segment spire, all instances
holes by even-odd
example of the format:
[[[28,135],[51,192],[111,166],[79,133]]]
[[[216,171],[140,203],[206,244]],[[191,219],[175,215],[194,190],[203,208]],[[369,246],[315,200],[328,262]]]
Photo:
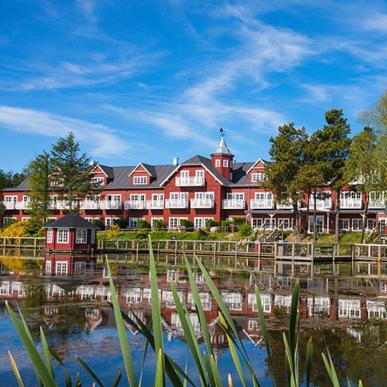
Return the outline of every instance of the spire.
[[[222,128],[220,128],[221,138],[219,143],[213,155],[222,155],[233,156],[226,144],[224,138],[224,129]]]

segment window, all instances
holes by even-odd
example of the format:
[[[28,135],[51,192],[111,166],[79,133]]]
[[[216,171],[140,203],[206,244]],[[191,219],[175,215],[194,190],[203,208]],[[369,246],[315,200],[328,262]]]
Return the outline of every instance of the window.
[[[352,219],[352,231],[361,231],[363,226],[363,220],[361,219]]]
[[[155,226],[155,222],[162,221],[164,221],[164,219],[160,217],[153,217],[151,220],[151,225],[153,229]]]
[[[203,178],[204,176],[204,170],[196,170],[195,175],[197,178]]]
[[[376,220],[374,219],[367,219],[367,228],[370,232],[371,231],[376,227]]]
[[[66,261],[57,261],[56,264],[56,274],[59,275],[66,275],[67,273],[67,271],[68,265]]]
[[[183,179],[188,178],[189,178],[189,171],[187,170],[182,170],[180,174]]]
[[[91,183],[94,185],[103,185],[104,183],[104,178],[102,177],[95,177],[91,178]]]
[[[131,194],[130,196],[130,200],[133,201],[145,201],[145,194]]]
[[[252,225],[253,229],[262,229],[264,225],[264,219],[262,218],[252,218]]]
[[[292,228],[293,220],[294,219],[286,218],[279,218],[278,221],[278,226],[285,230],[291,229]]]
[[[264,173],[253,173],[252,176],[252,182],[264,181],[266,178],[266,174]]]
[[[221,165],[221,160],[220,159],[216,159],[215,161],[215,165],[216,167],[220,167]]]
[[[348,218],[342,218],[344,219],[339,219],[339,229],[342,231],[349,231],[349,227],[350,221]]]
[[[82,244],[87,243],[87,229],[77,229],[76,232],[76,243]]]
[[[243,201],[244,199],[244,193],[240,193],[236,192],[237,193],[227,193],[227,199],[230,200],[238,200],[236,201],[240,200]]]
[[[57,232],[57,243],[62,243],[64,244],[69,242],[69,229],[58,229]]]
[[[184,217],[172,217],[170,218],[169,219],[169,228],[176,228],[180,227],[180,223],[182,219],[188,219]]]
[[[47,232],[46,237],[47,243],[52,243],[53,239],[53,229],[47,229]]]
[[[229,165],[229,161],[227,160],[223,160],[223,167],[228,167]]]
[[[195,195],[195,199],[214,200],[214,192],[196,192]]]
[[[50,261],[46,261],[45,268],[45,274],[51,274],[52,266],[52,262]]]
[[[137,228],[138,222],[138,221],[143,218],[134,217],[130,217],[128,220],[128,227],[131,228]]]
[[[213,218],[211,217],[196,217],[194,220],[194,227],[197,229],[205,228],[208,220],[213,220]]]
[[[143,185],[147,184],[147,176],[134,176],[133,180],[133,184],[138,185]]]

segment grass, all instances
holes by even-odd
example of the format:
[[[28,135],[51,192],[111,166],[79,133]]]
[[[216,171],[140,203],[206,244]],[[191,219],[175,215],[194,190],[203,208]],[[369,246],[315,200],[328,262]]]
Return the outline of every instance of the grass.
[[[154,385],[158,387],[164,386],[169,382],[175,386],[194,385],[187,371],[187,366],[183,369],[169,356],[164,347],[159,298],[157,271],[152,249],[149,250],[152,308],[152,323],[147,327],[134,313],[134,320],[122,312],[119,306],[109,264],[107,261],[112,302],[121,352],[126,374],[117,369],[115,378],[109,383],[114,387],[120,383],[131,386],[141,386],[145,360],[148,351],[152,350],[155,356]],[[260,387],[257,375],[234,321],[213,280],[199,258],[195,257],[198,266],[210,292],[220,311],[217,322],[220,328],[224,331],[233,363],[239,380],[233,380],[231,374],[222,375],[214,356],[214,348],[206,321],[200,296],[191,267],[186,259],[186,268],[195,306],[198,316],[205,349],[201,349],[186,308],[181,302],[174,284],[170,284],[176,308],[195,367],[189,373],[198,375],[201,386],[218,386],[239,384]],[[58,386],[52,362],[57,361],[63,369],[67,387],[82,385],[79,374],[70,375],[63,362],[48,345],[43,330],[40,331],[43,354],[39,353],[34,345],[30,331],[20,311],[16,314],[7,303],[7,310],[34,368],[38,382],[44,386]],[[313,368],[312,358],[313,346],[311,339],[306,343],[306,355],[304,367],[300,367],[299,332],[299,318],[298,307],[300,287],[298,281],[293,289],[288,330],[282,334],[285,351],[284,369],[287,374],[287,384],[291,387],[297,387],[304,384],[309,386]],[[135,328],[146,340],[142,365],[140,369],[135,369],[125,326],[125,322]],[[257,313],[267,353],[269,372],[271,368],[273,354],[270,344],[270,338],[267,331],[258,288],[256,288]],[[334,387],[341,385],[328,349],[322,357],[328,377]],[[80,357],[76,359],[97,386],[105,386],[99,377]],[[19,386],[25,385],[11,352],[9,352],[10,363]],[[300,369],[305,369],[305,374],[301,374]]]

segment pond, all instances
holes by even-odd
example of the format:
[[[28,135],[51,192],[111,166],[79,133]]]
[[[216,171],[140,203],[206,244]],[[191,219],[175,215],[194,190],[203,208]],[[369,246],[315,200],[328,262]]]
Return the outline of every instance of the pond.
[[[262,386],[272,386],[274,373],[278,385],[285,385],[284,359],[282,331],[287,329],[292,287],[299,277],[301,289],[300,305],[301,357],[305,356],[305,344],[312,336],[314,347],[312,380],[315,385],[329,385],[321,358],[327,342],[339,374],[344,382],[348,376],[355,384],[360,377],[366,386],[383,386],[387,378],[387,319],[386,310],[387,288],[387,265],[368,262],[356,263],[318,264],[311,267],[306,264],[293,264],[268,260],[259,264],[260,270],[235,270],[235,266],[208,267],[211,275],[229,308]],[[17,386],[9,363],[7,350],[12,352],[26,385],[37,385],[33,369],[6,311],[4,302],[8,300],[14,309],[19,305],[39,349],[39,326],[43,327],[49,343],[62,358],[73,375],[79,371],[85,386],[93,382],[76,360],[79,355],[96,372],[102,381],[111,384],[119,368],[124,371],[112,309],[109,304],[111,298],[103,257],[73,256],[17,257],[21,252],[8,252],[0,258],[0,385]],[[175,283],[180,297],[187,307],[196,335],[200,337],[199,321],[192,304],[192,296],[184,269],[162,264],[158,267],[159,293],[166,351],[183,369],[187,361],[188,374],[196,384],[198,378],[193,361],[189,354],[170,288],[170,281]],[[132,317],[134,313],[145,323],[149,323],[151,314],[149,275],[146,266],[134,263],[126,256],[113,255],[111,265],[122,311]],[[215,353],[222,376],[225,381],[229,372],[237,385],[238,379],[224,334],[217,324],[218,309],[209,292],[200,273],[195,270],[195,279],[200,291],[206,318],[216,349]],[[254,291],[255,286],[259,288],[274,357],[270,373],[258,320]],[[136,367],[139,371],[143,361],[145,341],[139,333],[129,326],[127,331]],[[143,386],[153,385],[155,364],[153,352],[149,351],[145,360]],[[64,383],[63,372],[59,366],[55,369],[60,385]]]

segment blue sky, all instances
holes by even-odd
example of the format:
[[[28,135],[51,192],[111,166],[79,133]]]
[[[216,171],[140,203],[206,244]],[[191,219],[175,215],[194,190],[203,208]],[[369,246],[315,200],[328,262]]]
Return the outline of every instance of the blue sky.
[[[148,0],[136,1],[92,0],[60,1],[38,0],[0,1],[0,169],[17,171],[22,168],[37,154],[71,130],[75,133],[83,148],[93,159],[112,165],[133,165],[140,161],[152,163],[170,163],[175,155],[182,160],[196,154],[209,155],[218,141],[220,126],[226,129],[226,141],[238,161],[250,161],[267,157],[269,139],[281,123],[292,122],[311,131],[324,125],[324,111],[334,107],[342,108],[349,119],[354,133],[359,130],[358,113],[372,106],[387,86],[387,3],[380,1],[281,0],[273,1],[212,1]]]

